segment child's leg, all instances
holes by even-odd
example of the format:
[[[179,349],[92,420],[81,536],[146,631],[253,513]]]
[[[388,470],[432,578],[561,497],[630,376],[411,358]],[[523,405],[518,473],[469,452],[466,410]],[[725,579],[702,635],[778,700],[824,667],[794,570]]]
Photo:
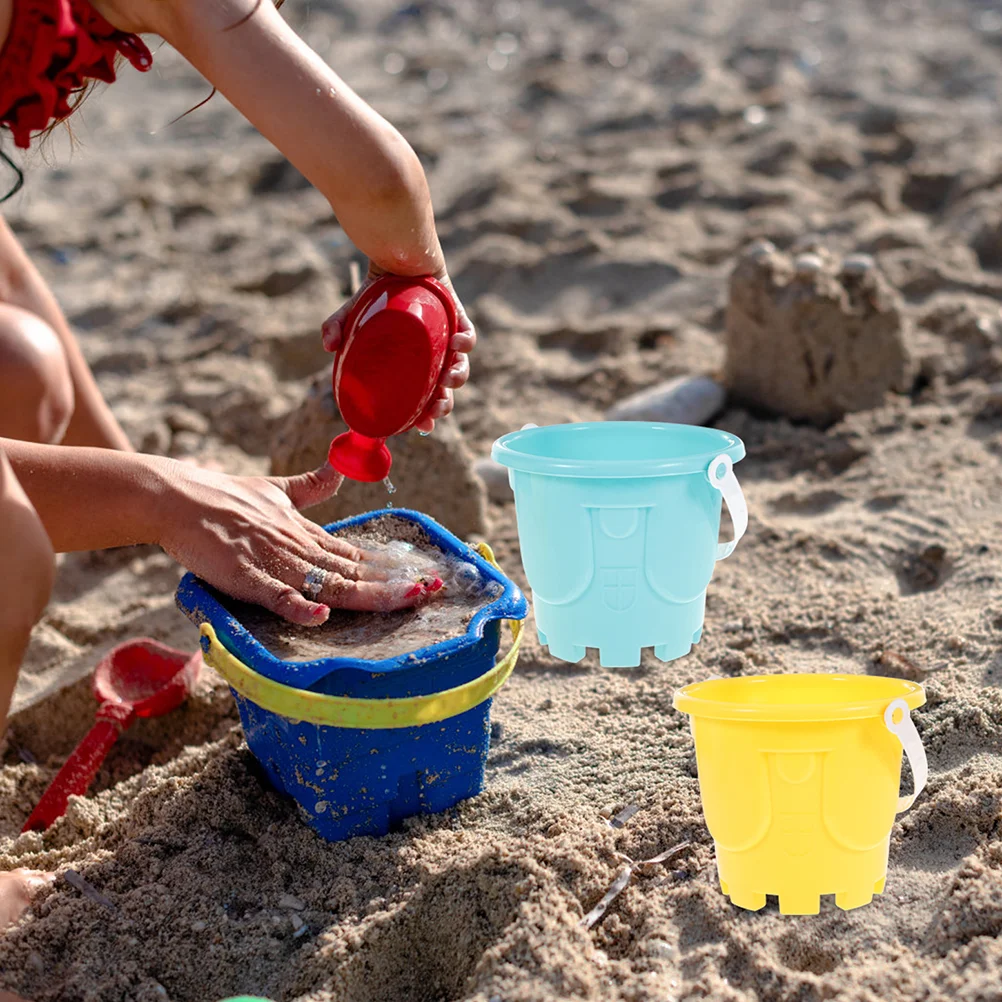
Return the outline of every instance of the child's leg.
[[[21,660],[33,627],[48,602],[54,575],[54,562],[51,544],[39,518],[16,478],[4,454],[0,451],[0,608],[0,740],[6,731],[6,719]],[[29,904],[34,893],[52,879],[51,874],[22,869],[0,874],[0,932],[19,917]],[[0,1002],[20,1002],[16,996],[0,991]]]
[[[6,354],[0,343],[0,429],[14,408],[6,406],[7,389],[13,381],[7,374],[5,364],[8,358],[14,358],[37,374],[39,364],[44,371],[46,394],[59,407],[64,407],[69,398],[70,414],[61,439],[63,444],[104,447],[131,451],[132,447],[101,394],[74,335],[51,291],[6,223],[0,218],[0,304],[33,315],[42,325],[31,332],[32,347],[25,349],[25,324],[15,324],[9,315],[0,328],[0,341],[7,340]],[[54,362],[46,347],[44,363],[37,358],[38,346],[44,342],[49,345],[54,335],[62,351],[61,364]],[[28,423],[46,425],[46,420],[39,421],[37,414]],[[65,388],[66,372],[70,380],[70,393]],[[21,436],[0,430],[0,435]],[[43,437],[35,440],[49,442],[53,439]],[[47,329],[48,337],[40,330]]]
[[[45,444],[59,444],[63,438],[73,413],[74,403],[73,384],[61,342],[51,327],[35,314],[9,304],[0,304],[0,382],[3,388],[0,394],[0,436]]]
[[[33,627],[40,617],[49,599],[54,577],[54,557],[50,541],[38,516],[13,472],[4,454],[0,452],[0,595],[0,738],[5,733],[7,714],[22,658]]]

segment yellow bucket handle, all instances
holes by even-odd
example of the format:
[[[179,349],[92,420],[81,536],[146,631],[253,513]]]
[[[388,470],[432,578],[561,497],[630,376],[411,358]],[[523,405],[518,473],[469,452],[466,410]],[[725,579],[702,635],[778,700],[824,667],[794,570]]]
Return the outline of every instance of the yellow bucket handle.
[[[884,724],[900,740],[912,771],[914,790],[912,794],[899,798],[896,813],[901,813],[911,807],[925,786],[928,776],[928,765],[926,753],[920,737],[911,718],[909,707],[904,699],[899,698],[890,702],[884,711]],[[900,721],[894,722],[894,715],[899,709],[902,715]]]
[[[523,630],[523,622],[509,619],[508,624],[512,634],[512,646],[506,655],[486,673],[460,686],[425,696],[374,699],[336,696],[302,690],[276,682],[256,672],[233,656],[220,642],[211,624],[206,622],[200,626],[201,634],[209,642],[204,658],[237,692],[262,708],[295,721],[352,729],[395,729],[433,723],[461,714],[492,697],[508,679],[517,661]],[[482,542],[476,549],[487,561],[500,570],[491,548]]]

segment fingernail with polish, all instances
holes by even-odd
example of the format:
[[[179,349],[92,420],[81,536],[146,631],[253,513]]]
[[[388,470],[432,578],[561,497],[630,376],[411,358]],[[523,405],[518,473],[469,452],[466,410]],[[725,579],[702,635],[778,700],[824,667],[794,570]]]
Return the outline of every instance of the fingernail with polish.
[[[424,586],[420,584],[415,584],[404,596],[404,598],[412,598],[421,595],[424,591]]]

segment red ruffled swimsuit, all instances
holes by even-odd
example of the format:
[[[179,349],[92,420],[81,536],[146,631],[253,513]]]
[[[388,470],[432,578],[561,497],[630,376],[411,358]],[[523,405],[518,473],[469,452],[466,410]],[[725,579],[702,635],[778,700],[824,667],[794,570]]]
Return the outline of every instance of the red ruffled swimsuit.
[[[68,99],[94,78],[109,83],[115,80],[115,56],[121,54],[138,70],[146,72],[152,65],[152,54],[138,36],[117,30],[91,7],[87,0],[14,0],[10,31],[0,53],[0,124],[10,128],[17,147],[28,148],[32,134],[67,116],[72,109]]]

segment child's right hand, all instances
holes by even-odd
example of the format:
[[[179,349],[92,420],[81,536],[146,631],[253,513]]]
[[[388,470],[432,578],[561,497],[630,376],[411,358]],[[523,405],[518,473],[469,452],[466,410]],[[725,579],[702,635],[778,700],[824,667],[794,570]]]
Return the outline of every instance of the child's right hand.
[[[315,627],[326,621],[331,607],[370,611],[388,611],[416,606],[433,590],[413,581],[392,580],[386,570],[368,561],[364,550],[330,535],[300,514],[300,510],[332,498],[343,479],[329,466],[294,477],[236,477],[176,462],[165,467],[166,483],[157,506],[158,542],[170,556],[226,595],[261,606],[294,623]],[[305,586],[309,572],[320,572],[325,579],[315,600],[305,596]]]
[[[429,433],[434,429],[435,421],[445,417],[454,409],[454,392],[468,381],[470,374],[469,354],[476,345],[476,331],[455,291],[447,272],[443,269],[433,276],[451,292],[457,313],[457,330],[452,339],[450,349],[454,356],[452,364],[445,369],[439,383],[439,389],[423,416],[415,425],[419,431]],[[352,296],[330,317],[323,323],[322,334],[324,348],[329,352],[336,352],[342,341],[343,326],[356,301],[372,283],[390,273],[370,262],[368,273],[357,292]]]

